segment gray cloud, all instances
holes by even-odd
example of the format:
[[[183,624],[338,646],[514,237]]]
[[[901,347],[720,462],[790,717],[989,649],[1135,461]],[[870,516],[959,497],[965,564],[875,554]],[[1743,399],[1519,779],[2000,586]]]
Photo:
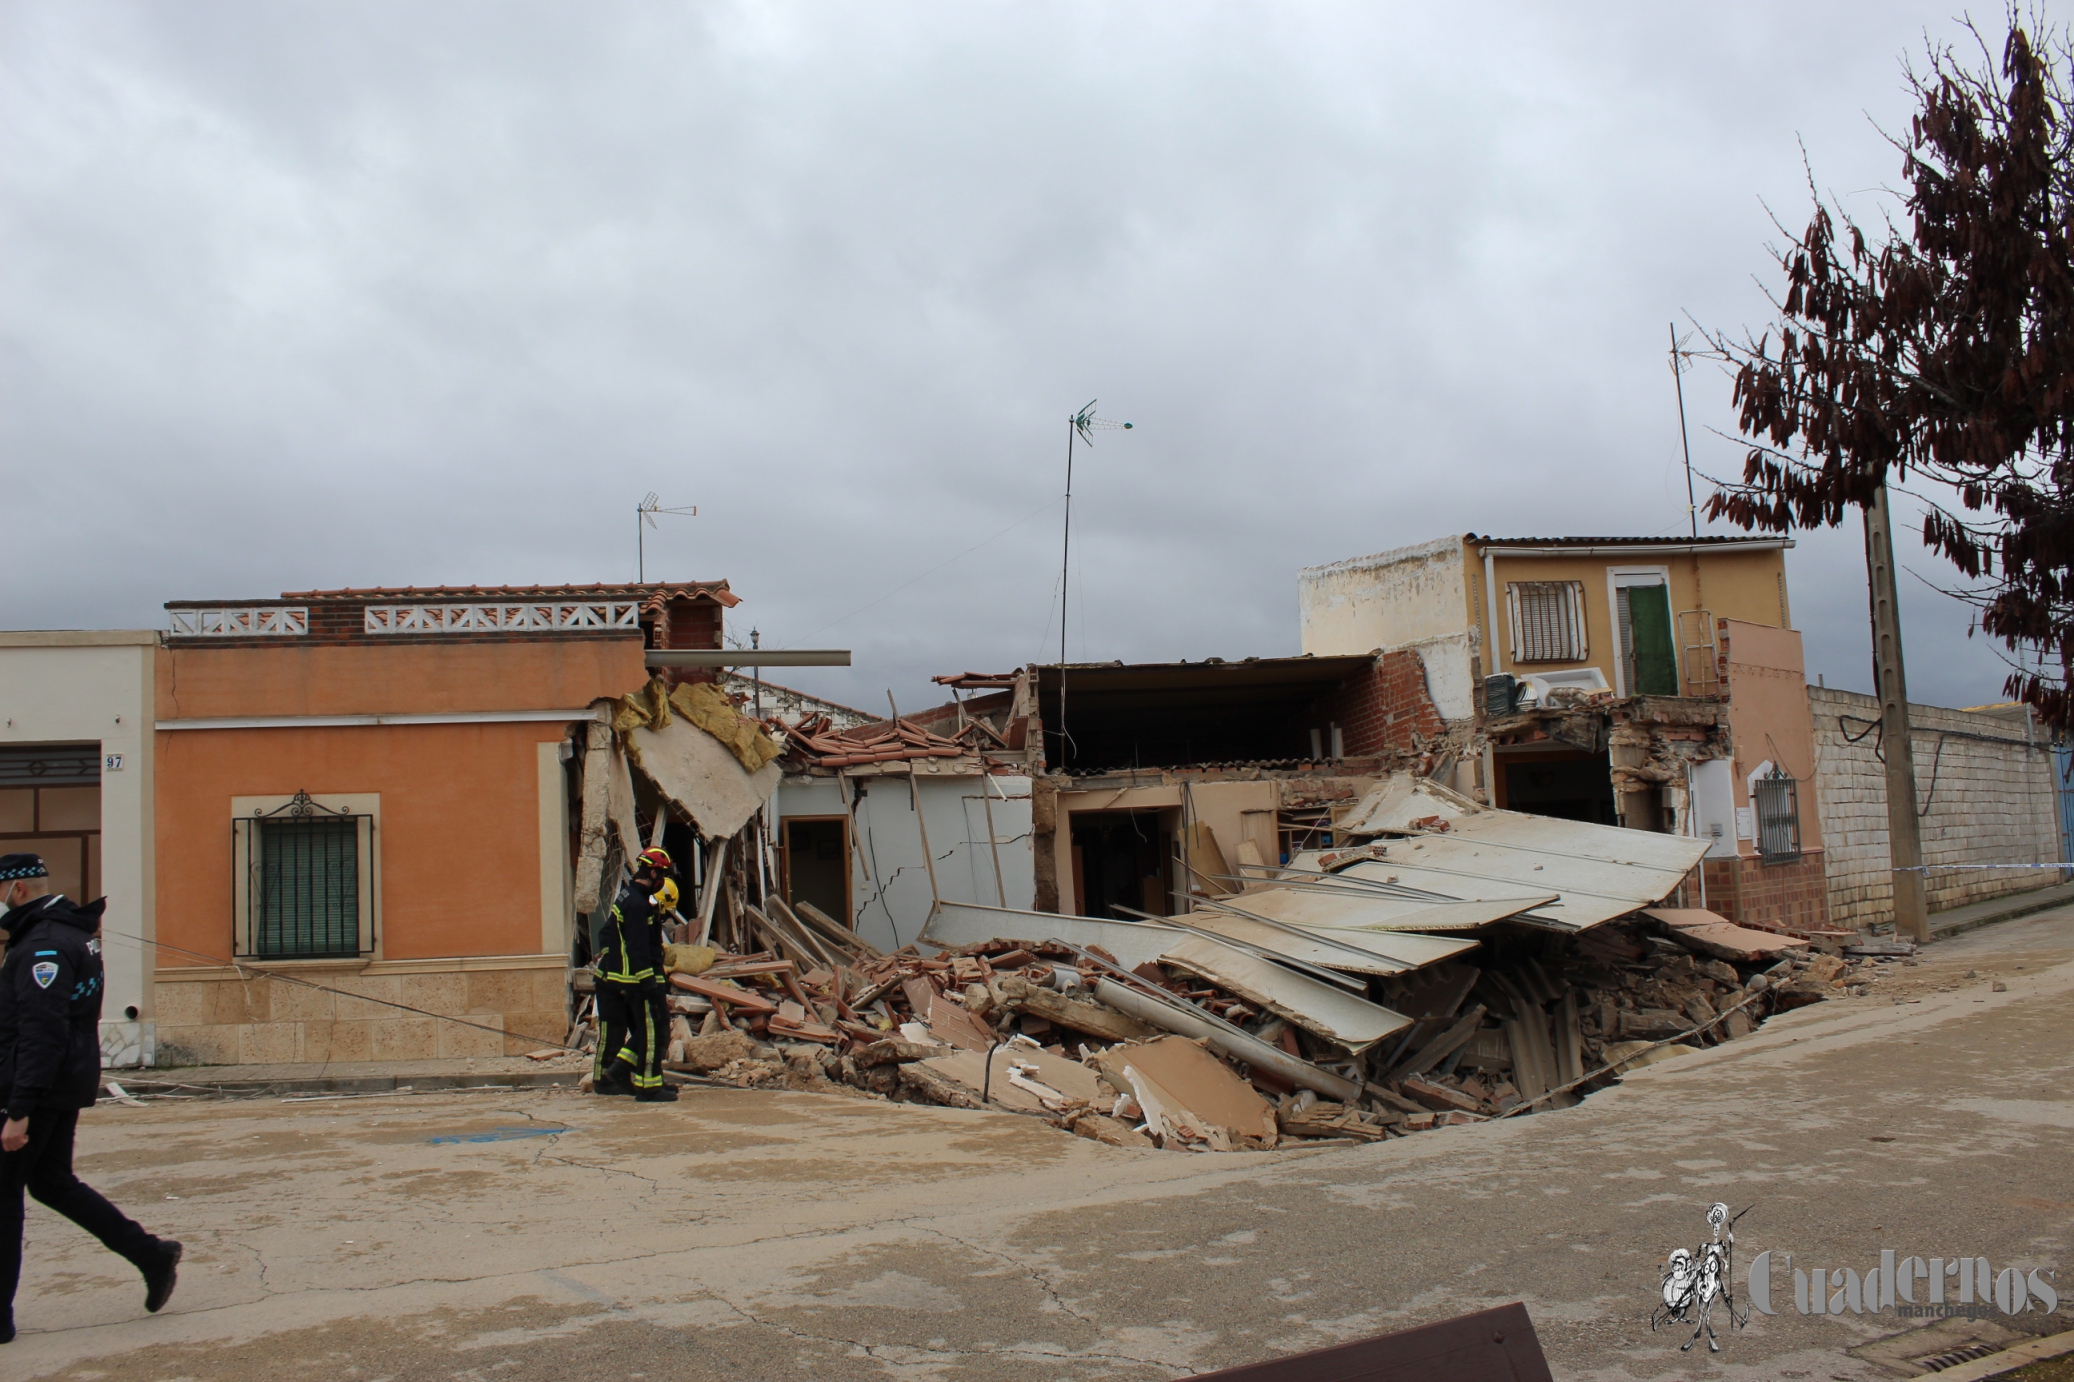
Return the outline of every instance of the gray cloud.
[[[857,667],[783,678],[862,705],[921,702],[928,673],[1053,657],[1064,418],[1091,395],[1137,428],[1103,435],[1077,466],[1072,655],[1145,659],[1294,652],[1296,569],[1451,531],[1673,533],[1686,523],[1665,323],[1761,321],[1768,201],[1790,225],[1806,216],[1798,136],[1823,182],[1866,210],[1899,167],[1870,124],[1906,125],[1899,59],[1950,22],[1940,4],[1665,6],[875,5],[197,4],[11,4],[0,10],[0,348],[7,505],[18,525],[0,615],[9,626],[156,625],[163,599],[257,595],[317,585],[608,580],[632,575],[634,503],[649,489],[701,511],[649,535],[650,574],[731,578],[767,643],[854,646]],[[1869,682],[1859,535],[1809,534],[1789,564],[1812,673],[1858,688]],[[1999,698],[2000,666],[1955,604],[1917,586],[1905,598],[1915,695],[1957,705]],[[1726,380],[1704,370],[1687,381],[1697,463],[1720,474],[1738,466]]]

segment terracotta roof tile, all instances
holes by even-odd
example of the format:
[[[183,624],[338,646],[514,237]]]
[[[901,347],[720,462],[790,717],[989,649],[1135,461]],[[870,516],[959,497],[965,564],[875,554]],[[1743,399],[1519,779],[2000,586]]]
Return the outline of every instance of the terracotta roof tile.
[[[283,592],[283,600],[336,601],[396,600],[402,601],[527,600],[638,598],[645,608],[655,608],[675,598],[710,599],[728,608],[741,603],[724,580],[668,583],[602,583],[544,586],[379,587]]]

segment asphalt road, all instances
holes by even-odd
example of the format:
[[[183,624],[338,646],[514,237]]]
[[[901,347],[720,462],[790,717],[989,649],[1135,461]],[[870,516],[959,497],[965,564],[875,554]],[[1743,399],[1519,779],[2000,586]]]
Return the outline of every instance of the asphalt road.
[[[833,1096],[702,1090],[662,1108],[548,1092],[99,1107],[83,1121],[81,1172],[152,1228],[189,1244],[181,1288],[165,1314],[145,1316],[135,1275],[68,1224],[32,1206],[18,1340],[0,1353],[6,1378],[240,1379],[1025,1379],[1178,1377],[1523,1299],[1559,1378],[1876,1378],[1895,1374],[1848,1350],[1910,1327],[1892,1314],[1811,1318],[1795,1314],[1783,1271],[1773,1315],[1731,1332],[1712,1359],[1647,1326],[1665,1253],[1701,1241],[1709,1201],[1751,1206],[1738,1231],[1739,1265],[1767,1248],[1807,1265],[1871,1267],[1884,1247],[2027,1268],[2065,1263],[2074,1222],[2074,908],[1945,941],[1869,995],[1778,1018],[1749,1039],[1646,1071],[1570,1110],[1343,1150],[1223,1156],[1112,1150],[1012,1116],[898,1106]],[[2073,1301],[2005,1323],[2030,1334],[2074,1329]]]

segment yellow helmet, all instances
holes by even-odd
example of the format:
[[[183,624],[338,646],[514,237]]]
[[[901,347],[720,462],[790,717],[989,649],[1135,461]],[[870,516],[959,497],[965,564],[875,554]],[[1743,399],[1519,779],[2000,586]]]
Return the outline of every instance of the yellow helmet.
[[[679,900],[679,890],[675,880],[666,877],[657,892],[652,895],[652,901],[660,911],[675,911]]]

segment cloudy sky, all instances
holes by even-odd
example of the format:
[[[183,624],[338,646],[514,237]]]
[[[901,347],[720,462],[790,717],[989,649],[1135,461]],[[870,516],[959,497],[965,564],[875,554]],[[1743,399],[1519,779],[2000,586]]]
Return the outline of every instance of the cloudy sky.
[[[624,3],[3,3],[0,18],[0,506],[11,520],[0,626],[162,626],[164,599],[246,597],[335,585],[570,582],[632,578],[640,497],[699,508],[648,535],[649,575],[730,579],[766,646],[854,647],[856,667],[781,678],[865,707],[922,702],[928,673],[1055,659],[1065,419],[1091,397],[1133,431],[1101,434],[1076,467],[1070,654],[1136,660],[1297,652],[1297,570],[1450,532],[1676,534],[1687,523],[1666,327],[1760,322],[1773,208],[1793,226],[1807,218],[1802,142],[1822,184],[1864,214],[1900,168],[1874,127],[1906,128],[1901,59],[1955,30],[1945,3],[1526,4]],[[1856,529],[1804,535],[1788,566],[1812,678],[1869,690],[1862,541]],[[1958,706],[1999,699],[2003,668],[1956,604],[1912,579],[1903,591],[1914,698]],[[1696,463],[1718,474],[1739,468],[1727,380],[1705,365],[1686,381]],[[1911,540],[1903,564],[1943,579]]]

